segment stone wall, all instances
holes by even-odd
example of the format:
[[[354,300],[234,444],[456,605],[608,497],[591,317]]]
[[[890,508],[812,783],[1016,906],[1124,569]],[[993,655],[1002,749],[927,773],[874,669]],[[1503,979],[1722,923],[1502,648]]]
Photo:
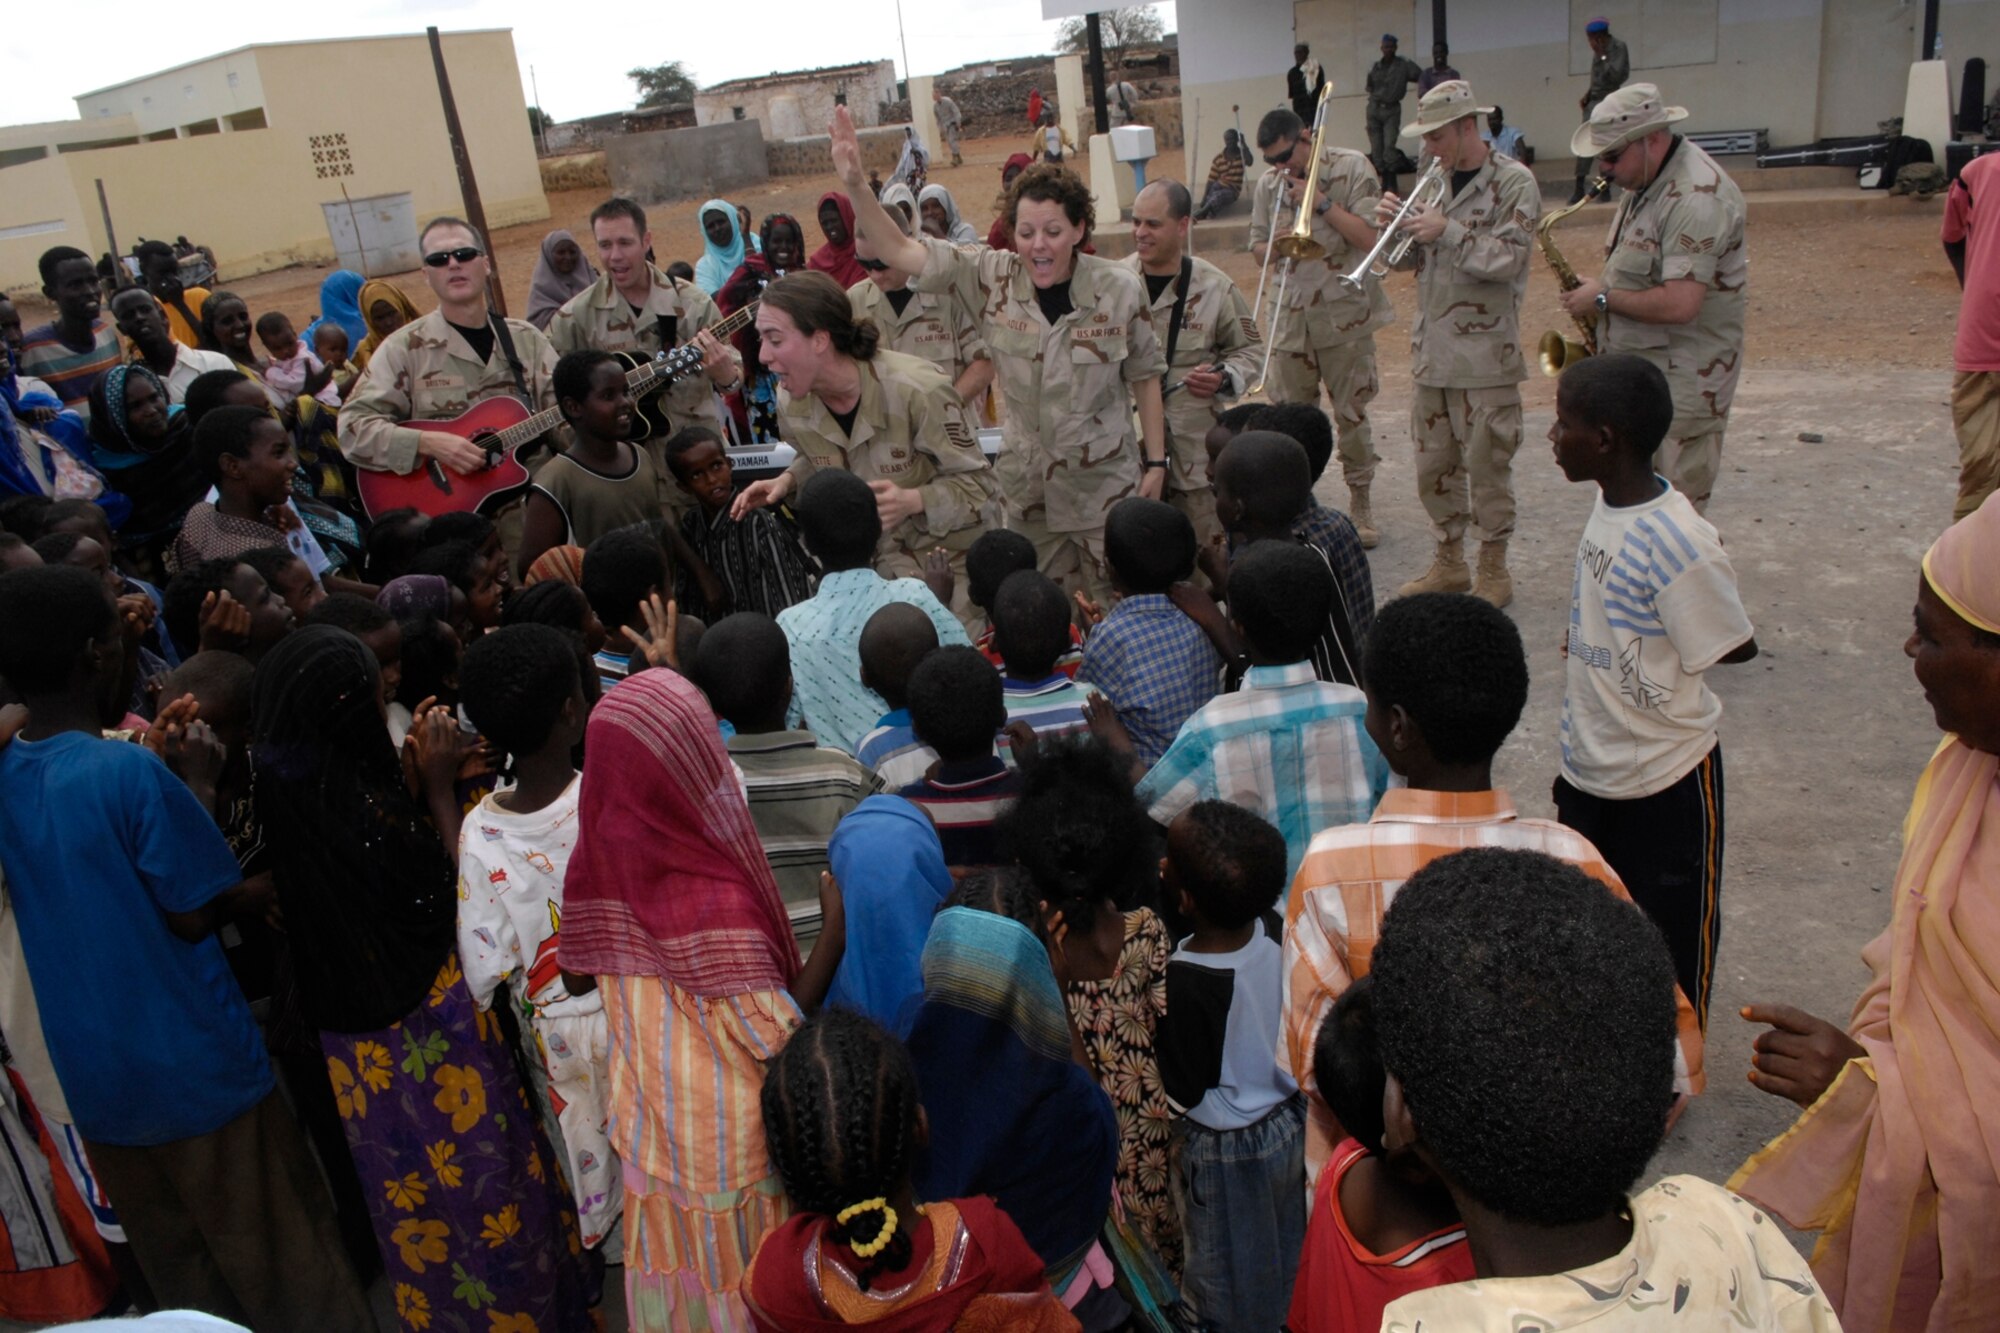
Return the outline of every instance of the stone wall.
[[[756,121],[744,121],[620,136],[609,141],[604,152],[611,189],[647,205],[687,198],[706,198],[767,180],[770,173],[761,128]]]
[[[550,192],[589,188],[610,189],[606,152],[600,150],[544,157],[539,160],[544,190]]]
[[[825,128],[839,99],[844,98],[858,127],[881,125],[880,108],[897,91],[894,64],[886,60],[867,65],[734,81],[697,92],[695,103],[696,120],[702,125],[731,122],[740,108],[743,120],[760,122],[773,141],[795,137]]]
[[[764,146],[770,176],[833,176],[829,136],[817,135],[769,142]],[[907,123],[858,130],[865,170],[876,172],[885,180],[892,174],[901,154]]]

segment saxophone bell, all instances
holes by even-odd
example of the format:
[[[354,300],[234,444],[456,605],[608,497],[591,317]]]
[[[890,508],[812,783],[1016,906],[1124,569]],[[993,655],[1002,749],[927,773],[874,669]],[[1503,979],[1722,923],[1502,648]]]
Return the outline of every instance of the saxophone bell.
[[[1539,364],[1544,377],[1559,376],[1565,367],[1597,353],[1597,319],[1595,314],[1571,316],[1581,336],[1573,339],[1556,330],[1546,331],[1539,343]],[[1568,293],[1581,285],[1581,280],[1554,242],[1552,229],[1563,219],[1594,200],[1609,187],[1609,177],[1599,176],[1592,179],[1582,197],[1576,202],[1543,217],[1537,227],[1537,237],[1545,258],[1556,275],[1561,290]]]

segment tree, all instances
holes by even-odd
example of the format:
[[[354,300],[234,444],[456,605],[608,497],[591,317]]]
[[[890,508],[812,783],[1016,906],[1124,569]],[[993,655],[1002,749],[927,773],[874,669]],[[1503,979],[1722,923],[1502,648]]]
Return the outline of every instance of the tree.
[[[1126,48],[1160,40],[1164,34],[1163,22],[1155,8],[1145,6],[1101,11],[1099,18],[1108,64],[1114,67],[1121,62]],[[1073,17],[1063,21],[1058,31],[1058,50],[1062,52],[1087,52],[1089,43],[1085,17]]]
[[[528,106],[527,112],[531,133],[538,136],[556,123],[555,119],[547,114],[537,106]]]
[[[696,92],[696,81],[681,61],[671,61],[654,67],[638,67],[628,71],[628,76],[637,86],[640,97],[637,105],[640,109],[662,106],[692,103]]]

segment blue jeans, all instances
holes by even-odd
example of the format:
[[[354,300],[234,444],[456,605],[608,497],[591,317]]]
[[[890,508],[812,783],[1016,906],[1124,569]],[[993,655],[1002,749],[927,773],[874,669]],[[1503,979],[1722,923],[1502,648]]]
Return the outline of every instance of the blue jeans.
[[[1204,1329],[1236,1333],[1272,1333],[1284,1326],[1306,1226],[1303,1097],[1296,1095],[1256,1123],[1236,1130],[1212,1131],[1185,1120],[1175,1176],[1176,1196],[1182,1218],[1186,1251],[1183,1291]]]

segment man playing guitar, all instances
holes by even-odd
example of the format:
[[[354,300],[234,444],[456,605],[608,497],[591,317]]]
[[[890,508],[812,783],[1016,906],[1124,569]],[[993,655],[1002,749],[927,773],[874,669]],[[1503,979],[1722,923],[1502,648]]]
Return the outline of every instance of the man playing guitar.
[[[716,394],[736,388],[742,370],[734,353],[707,331],[723,318],[714,301],[696,285],[668,277],[646,259],[652,241],[643,209],[632,200],[614,197],[594,209],[590,222],[604,272],[595,284],[570,299],[549,322],[548,334],[558,354],[592,348],[646,358],[690,341],[703,348],[702,375],[690,375],[667,388],[643,414],[655,423],[654,438],[659,442],[690,425],[704,425],[721,433],[724,426]]]
[[[388,335],[371,357],[366,372],[339,414],[338,439],[345,457],[360,468],[408,474],[430,459],[459,476],[478,472],[488,464],[485,449],[461,435],[411,424],[454,418],[482,400],[504,396],[522,400],[530,412],[554,406],[555,348],[544,334],[526,321],[498,318],[488,306],[486,287],[491,263],[482,237],[463,220],[444,216],[429,223],[420,238],[425,278],[438,298],[440,307]]]

